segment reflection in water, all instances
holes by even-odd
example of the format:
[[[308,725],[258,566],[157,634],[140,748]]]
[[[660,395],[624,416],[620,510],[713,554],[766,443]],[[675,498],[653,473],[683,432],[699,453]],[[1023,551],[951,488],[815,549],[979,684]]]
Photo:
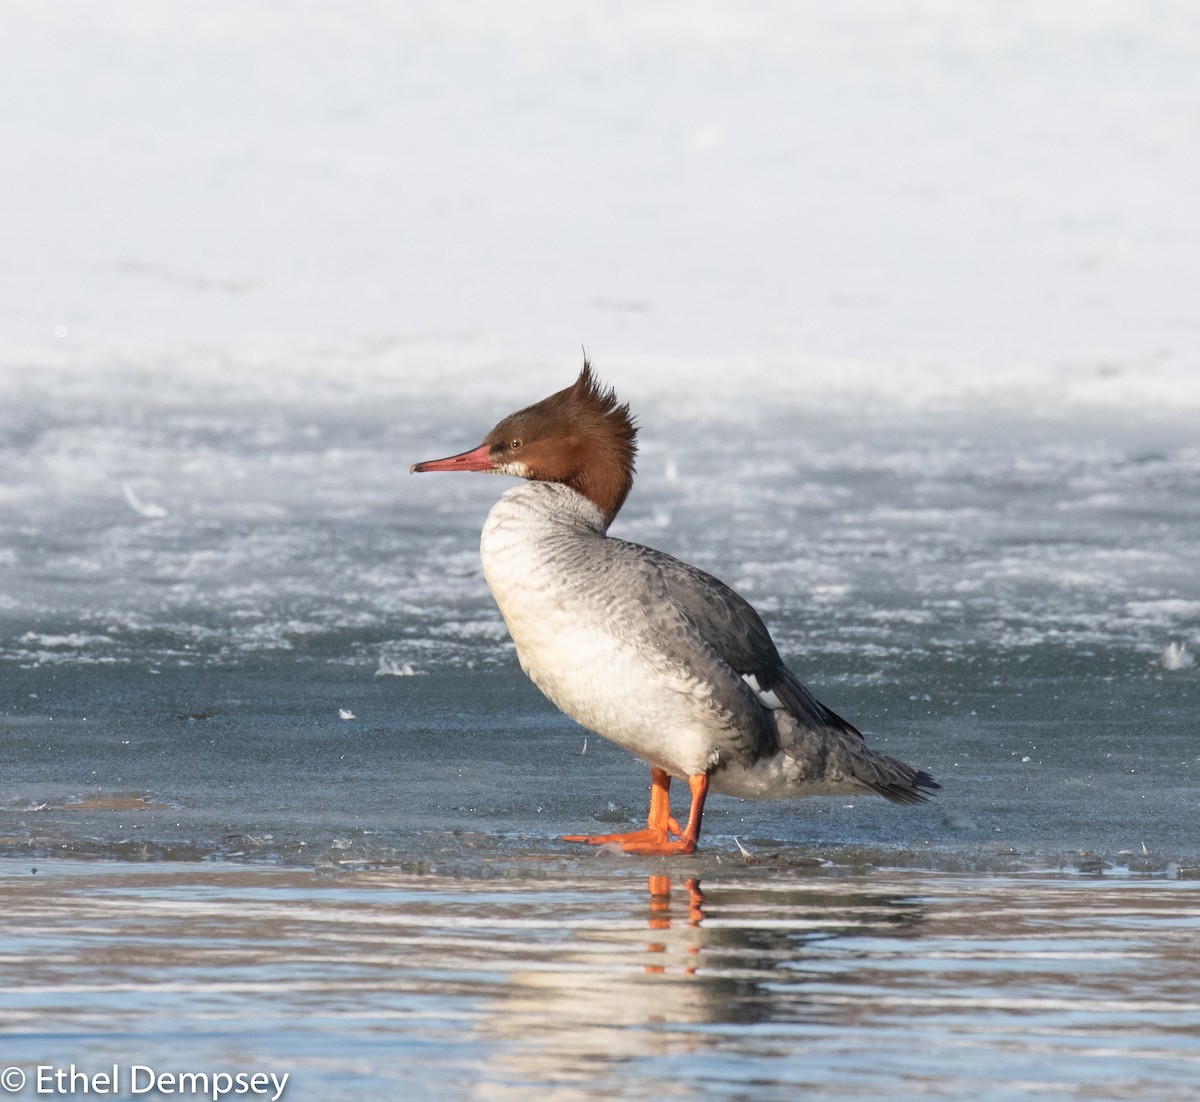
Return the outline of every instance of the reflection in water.
[[[649,877],[650,909],[649,925],[651,929],[670,930],[672,921],[671,906],[671,879],[667,876],[653,875]],[[687,921],[690,926],[698,927],[704,918],[703,909],[704,898],[697,878],[689,878],[684,883],[688,896],[688,908]],[[652,942],[647,946],[647,951],[653,953],[666,953],[667,947],[666,943]],[[658,964],[646,964],[647,974],[665,974],[666,966]],[[687,961],[682,968],[686,975],[695,974],[696,966],[694,961]],[[699,953],[698,941],[685,946],[684,952],[694,955]]]
[[[115,1060],[190,1066],[271,1066],[291,1073],[288,1102],[400,1096],[432,1099],[843,1098],[943,1096],[1015,1099],[1063,1095],[1135,1100],[1184,1097],[1179,1085],[1200,1083],[1199,897],[1189,882],[970,878],[903,873],[845,876],[708,869],[704,881],[593,865],[586,876],[463,880],[380,871],[319,876],[294,870],[184,865],[74,865],[49,862],[32,876],[27,865],[0,864],[0,1029],[12,1064],[64,1059],[101,1068]]]
[[[680,1089],[667,1069],[687,1060],[715,1081],[738,1078],[745,1047],[772,1062],[782,1054],[767,1052],[757,1029],[768,1024],[829,1022],[828,1007],[805,991],[821,974],[815,963],[838,938],[914,937],[921,924],[922,904],[886,886],[874,889],[862,883],[819,879],[753,883],[717,882],[705,893],[698,879],[651,875],[642,898],[631,895],[626,916],[597,912],[591,922],[579,924],[551,967],[515,968],[485,1008],[477,1030],[494,1057],[475,1095],[485,1099],[518,1099],[535,1083],[552,1098],[633,1097],[670,1097]],[[648,1078],[639,1083],[629,1078],[635,1066]],[[795,1056],[790,1045],[782,1055]]]

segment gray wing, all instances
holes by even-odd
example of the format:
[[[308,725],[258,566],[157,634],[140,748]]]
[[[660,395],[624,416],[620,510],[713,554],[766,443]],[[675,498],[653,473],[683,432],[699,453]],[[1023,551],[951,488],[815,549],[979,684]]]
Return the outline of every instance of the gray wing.
[[[860,730],[819,702],[783,662],[760,617],[748,603],[724,583],[702,571],[664,555],[659,562],[667,594],[721,658],[741,676],[753,676],[760,690],[773,692],[794,724],[773,725],[773,746],[759,748],[759,754],[777,752],[785,741],[789,755],[794,755],[801,744],[807,743],[807,751],[800,755],[816,763],[815,771],[822,775],[831,771],[855,778],[858,783],[896,803],[924,803],[927,793],[941,787],[929,774],[891,757],[869,749]]]
[[[760,691],[774,693],[787,712],[803,728],[816,732],[832,729],[863,739],[859,730],[818,701],[784,663],[758,613],[730,587],[708,573],[654,549],[626,543],[627,553],[637,564],[651,591],[657,590],[676,613],[698,634],[718,658],[742,678],[753,677]],[[780,747],[757,747],[758,754]]]
[[[762,620],[749,604],[725,584],[705,572],[655,550],[611,539],[604,542],[616,548],[623,582],[629,579],[631,568],[638,576],[645,645],[671,649],[671,655],[660,654],[675,665],[684,665],[696,653],[695,642],[710,661],[708,671],[691,671],[710,688],[713,708],[726,717],[721,753],[749,764],[783,751],[811,762],[813,775],[820,779],[833,772],[897,803],[920,803],[926,799],[925,793],[941,788],[930,775],[903,762],[870,749],[858,729],[818,701],[783,662]],[[745,679],[752,676],[759,690],[773,692],[787,718],[768,708]]]

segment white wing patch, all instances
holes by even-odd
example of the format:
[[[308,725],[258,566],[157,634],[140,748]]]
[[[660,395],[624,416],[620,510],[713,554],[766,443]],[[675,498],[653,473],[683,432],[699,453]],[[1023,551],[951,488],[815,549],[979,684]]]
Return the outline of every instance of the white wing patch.
[[[744,674],[743,679],[753,691],[757,694],[760,701],[767,708],[773,710],[782,710],[784,706],[773,691],[761,689],[755,674]]]

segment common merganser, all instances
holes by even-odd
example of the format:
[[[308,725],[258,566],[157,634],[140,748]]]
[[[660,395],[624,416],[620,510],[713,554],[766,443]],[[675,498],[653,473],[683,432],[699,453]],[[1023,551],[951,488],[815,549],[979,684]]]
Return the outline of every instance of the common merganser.
[[[485,577],[514,642],[523,671],[554,704],[584,727],[622,746],[650,765],[652,782],[647,829],[615,834],[565,836],[566,841],[617,845],[636,854],[690,854],[696,850],[705,800],[709,790],[741,797],[776,798],[874,793],[897,803],[918,803],[939,786],[929,774],[871,749],[854,726],[820,703],[784,664],[760,616],[743,598],[710,574],[654,549],[606,535],[633,484],[637,430],[627,405],[597,381],[586,358],[575,384],[501,420],[474,450],[411,466],[411,473],[442,471],[494,471],[528,480],[505,493],[491,510],[482,531],[481,554]],[[670,815],[669,787],[673,777],[688,781],[692,799],[685,827]]]

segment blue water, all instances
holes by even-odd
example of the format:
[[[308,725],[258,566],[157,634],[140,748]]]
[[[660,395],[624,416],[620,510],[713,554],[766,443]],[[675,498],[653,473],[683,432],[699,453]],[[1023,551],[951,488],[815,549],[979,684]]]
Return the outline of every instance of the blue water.
[[[446,879],[385,870],[317,874],[216,864],[51,864],[36,872],[10,861],[0,867],[6,914],[0,948],[8,963],[0,1012],[6,1060],[95,1071],[173,1070],[289,1073],[287,1099],[367,1098],[395,1094],[427,1098],[700,1098],[969,1097],[1000,1101],[1056,1096],[1183,1099],[1200,1086],[1200,1044],[1194,976],[1200,908],[1194,888],[1175,882],[986,878],[910,873],[835,875],[812,869],[718,870],[698,881],[676,866],[651,876],[607,866],[569,877],[531,863],[526,879]]]

